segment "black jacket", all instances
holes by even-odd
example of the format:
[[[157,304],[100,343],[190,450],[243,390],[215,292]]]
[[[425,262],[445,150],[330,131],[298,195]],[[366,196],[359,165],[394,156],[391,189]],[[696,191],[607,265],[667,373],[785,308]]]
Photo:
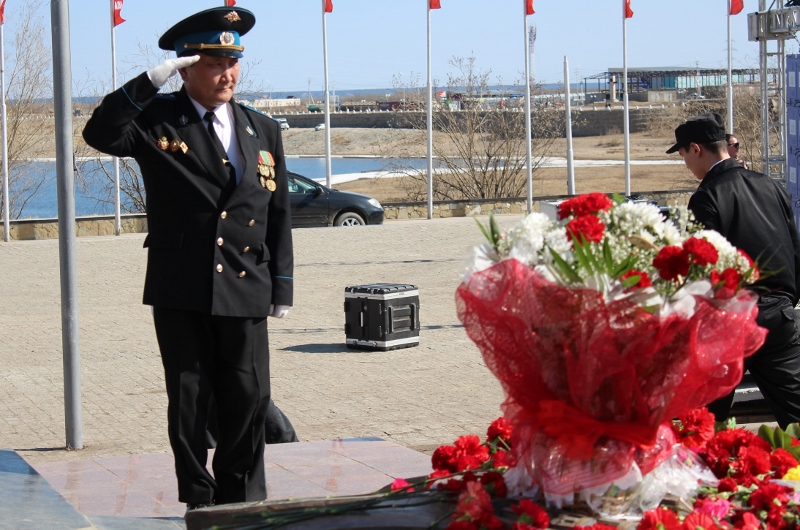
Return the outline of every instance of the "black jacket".
[[[787,296],[796,306],[800,292],[800,240],[796,228],[789,194],[785,189],[766,175],[745,169],[734,159],[726,159],[714,166],[705,176],[689,202],[689,208],[705,227],[718,231],[735,246],[742,249],[758,262],[762,272],[771,271],[775,273],[758,282],[759,294],[770,292]]]
[[[293,255],[288,187],[282,142],[278,124],[258,111],[231,102],[237,138],[245,165],[240,183],[227,199],[222,199],[227,171],[213,144],[206,124],[197,113],[185,91],[160,95],[145,73],[105,97],[86,125],[83,134],[87,144],[102,152],[121,157],[133,157],[140,166],[146,191],[148,263],[144,291],[144,304],[237,317],[266,317],[270,304],[292,305]],[[272,193],[260,183],[257,168],[259,151],[269,152],[274,157],[276,190]],[[161,138],[183,142],[187,150],[162,149],[158,143]]]

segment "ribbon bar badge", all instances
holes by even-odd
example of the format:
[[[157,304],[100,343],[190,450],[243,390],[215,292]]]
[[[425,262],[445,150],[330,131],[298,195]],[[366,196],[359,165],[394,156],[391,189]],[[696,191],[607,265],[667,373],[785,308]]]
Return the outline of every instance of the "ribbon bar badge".
[[[274,158],[270,152],[261,150],[263,151],[259,151],[258,162],[258,171],[260,184],[265,188],[272,192],[276,190],[276,185],[274,181],[275,176],[275,172],[274,168],[275,164]]]

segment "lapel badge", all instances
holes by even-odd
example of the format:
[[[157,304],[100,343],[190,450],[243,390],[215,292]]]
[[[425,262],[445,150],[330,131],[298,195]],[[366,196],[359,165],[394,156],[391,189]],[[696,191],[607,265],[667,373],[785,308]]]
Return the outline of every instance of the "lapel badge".
[[[251,126],[247,126],[246,128],[246,132],[251,136],[255,136],[255,135],[254,131],[249,127]]]
[[[187,153],[189,149],[185,142],[180,142],[180,143],[179,147],[184,154],[186,154]]]
[[[166,137],[162,137],[158,140],[157,141],[157,145],[160,149],[165,151],[169,146],[169,142]]]
[[[178,121],[180,125],[185,125],[188,123],[188,119],[185,115],[181,115]]]
[[[171,152],[175,152],[181,149],[181,142],[179,142],[176,138],[169,143],[169,148]]]

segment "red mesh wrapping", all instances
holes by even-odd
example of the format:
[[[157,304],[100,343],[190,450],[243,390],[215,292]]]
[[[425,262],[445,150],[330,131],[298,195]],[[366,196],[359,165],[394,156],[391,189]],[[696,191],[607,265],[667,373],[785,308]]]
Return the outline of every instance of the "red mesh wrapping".
[[[729,393],[741,380],[744,358],[754,353],[763,342],[767,331],[756,325],[755,295],[743,290],[734,299],[710,301],[696,296],[695,314],[688,319],[675,315],[659,319],[627,299],[605,305],[602,294],[592,290],[567,288],[553,284],[522,263],[510,258],[474,275],[457,289],[456,299],[458,314],[470,338],[478,345],[487,366],[501,382],[507,397],[503,405],[504,415],[515,425],[513,446],[518,460],[532,466],[529,470],[546,491],[561,495],[608,482],[625,474],[635,459],[645,473],[652,468],[674,441],[658,429],[662,423]]]

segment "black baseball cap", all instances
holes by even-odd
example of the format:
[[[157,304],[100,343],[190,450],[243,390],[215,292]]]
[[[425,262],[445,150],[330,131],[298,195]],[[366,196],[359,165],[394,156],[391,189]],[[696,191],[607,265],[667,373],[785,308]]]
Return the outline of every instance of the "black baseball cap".
[[[726,136],[725,129],[722,116],[717,113],[709,113],[691,118],[684,122],[675,129],[675,134],[676,142],[670,149],[665,152],[668,154],[676,152],[682,147],[685,147],[692,143],[705,144],[725,140]]]
[[[255,25],[255,17],[252,12],[242,8],[232,7],[218,7],[199,12],[184,19],[165,32],[158,42],[159,48],[166,50],[174,50],[178,56],[191,55],[198,53],[221,57],[242,58],[244,47],[240,42],[240,37],[249,31]]]

